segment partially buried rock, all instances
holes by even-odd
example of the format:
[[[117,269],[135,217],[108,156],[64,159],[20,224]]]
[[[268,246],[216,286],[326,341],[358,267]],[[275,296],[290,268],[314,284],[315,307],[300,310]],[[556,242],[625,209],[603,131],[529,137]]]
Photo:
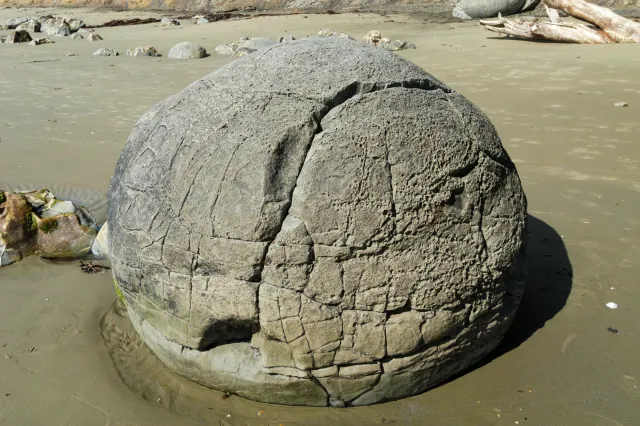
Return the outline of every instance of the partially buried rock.
[[[236,58],[249,54],[253,53],[259,50],[278,44],[280,42],[265,38],[252,38],[245,41],[238,45],[238,47],[234,50],[233,57]]]
[[[85,257],[91,253],[91,249],[98,232],[98,228],[94,219],[87,210],[69,201],[58,200],[50,191],[44,189],[39,191],[25,192],[5,192],[0,190],[0,266],[5,266],[31,255],[54,259],[73,259]]]
[[[55,42],[47,37],[41,37],[43,38],[38,38],[31,41],[29,44],[35,46],[45,44],[52,44]]]
[[[27,31],[31,33],[38,32],[40,32],[41,28],[41,26],[40,22],[34,19],[29,19],[28,21],[24,22],[17,26],[16,30],[23,30]]]
[[[77,33],[73,33],[75,34],[72,34],[70,38],[73,39],[83,39],[85,38],[81,35],[83,34]]]
[[[119,56],[119,52],[114,49],[106,48],[101,48],[99,49],[92,54],[95,56]]]
[[[87,38],[88,41],[99,41],[104,39],[100,36],[101,35],[95,33],[92,33],[88,35]]]
[[[200,25],[202,24],[206,24],[210,22],[209,20],[204,17],[199,17],[201,18],[197,19],[196,24]]]
[[[526,273],[527,206],[517,171],[488,118],[472,103],[428,73],[393,52],[338,37],[311,37],[273,46],[221,68],[151,108],[135,125],[118,161],[108,192],[109,252],[116,281],[134,327],[157,357],[173,370],[201,384],[259,401],[291,405],[358,406],[403,398],[434,387],[479,361],[499,344],[513,320],[524,289]]]
[[[32,40],[32,38],[28,32],[24,30],[14,30],[9,33],[5,41],[5,43],[17,43],[28,42]]]
[[[180,25],[180,22],[178,20],[169,18],[162,18],[161,21],[160,25],[163,26],[176,26]]]
[[[207,53],[204,48],[194,43],[188,42],[182,42],[172,47],[168,53],[167,57],[171,59],[196,59],[205,57]]]
[[[131,49],[127,49],[127,56],[139,56],[158,57],[162,56],[162,55],[158,53],[156,49],[154,47],[146,46],[144,47],[137,47],[133,50]]]

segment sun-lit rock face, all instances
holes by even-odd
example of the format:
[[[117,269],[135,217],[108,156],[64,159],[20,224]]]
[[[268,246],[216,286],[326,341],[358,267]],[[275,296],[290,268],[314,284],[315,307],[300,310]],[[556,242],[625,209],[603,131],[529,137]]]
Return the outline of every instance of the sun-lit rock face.
[[[526,201],[515,169],[490,122],[474,105],[427,73],[394,53],[338,37],[314,37],[271,46],[231,63],[153,107],[137,123],[118,162],[110,188],[108,210],[110,251],[116,280],[134,324],[147,345],[173,370],[199,383],[260,401],[299,405],[365,405],[416,394],[438,384],[481,358],[498,344],[512,320],[522,294],[525,273],[523,252],[526,229]]]

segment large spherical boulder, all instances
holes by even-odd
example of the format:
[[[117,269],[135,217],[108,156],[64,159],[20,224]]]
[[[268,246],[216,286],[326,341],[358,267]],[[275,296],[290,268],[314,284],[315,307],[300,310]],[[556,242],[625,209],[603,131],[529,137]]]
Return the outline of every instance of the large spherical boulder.
[[[490,122],[476,107],[429,74],[394,53],[338,37],[314,37],[272,46],[229,64],[153,107],[137,123],[119,160],[110,188],[108,204],[109,238],[115,279],[136,329],[147,344],[166,365],[194,381],[255,400],[294,405],[364,405],[409,396],[428,389],[479,360],[498,344],[513,318],[524,287],[523,249],[526,230],[526,202],[516,170]]]

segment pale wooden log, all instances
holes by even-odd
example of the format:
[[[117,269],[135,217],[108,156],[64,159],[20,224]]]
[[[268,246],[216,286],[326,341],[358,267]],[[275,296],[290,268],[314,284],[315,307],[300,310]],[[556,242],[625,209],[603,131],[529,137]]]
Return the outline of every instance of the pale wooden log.
[[[640,23],[631,20],[623,17],[606,8],[581,0],[543,0],[543,3],[550,8],[562,10],[576,18],[594,24],[605,32],[613,42],[620,43],[626,43],[631,42],[640,43]]]
[[[522,38],[572,43],[593,44],[608,44],[613,42],[604,31],[589,28],[583,25],[563,22],[557,23],[545,22],[541,22],[535,19],[529,22],[509,20],[502,18],[501,20],[479,21],[487,30],[501,34]]]

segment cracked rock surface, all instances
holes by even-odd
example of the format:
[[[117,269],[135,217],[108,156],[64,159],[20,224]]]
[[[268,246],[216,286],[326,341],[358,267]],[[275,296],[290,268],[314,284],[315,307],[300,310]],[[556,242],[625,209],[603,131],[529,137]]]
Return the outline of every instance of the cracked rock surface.
[[[511,322],[523,292],[525,273],[526,200],[516,171],[490,122],[474,105],[426,72],[393,53],[343,38],[314,37],[271,46],[227,65],[153,107],[137,123],[119,159],[109,192],[108,211],[110,249],[116,283],[126,302],[133,324],[151,350],[170,368],[199,383],[255,400],[292,405],[366,405],[413,395],[438,384],[482,358],[499,343]]]

